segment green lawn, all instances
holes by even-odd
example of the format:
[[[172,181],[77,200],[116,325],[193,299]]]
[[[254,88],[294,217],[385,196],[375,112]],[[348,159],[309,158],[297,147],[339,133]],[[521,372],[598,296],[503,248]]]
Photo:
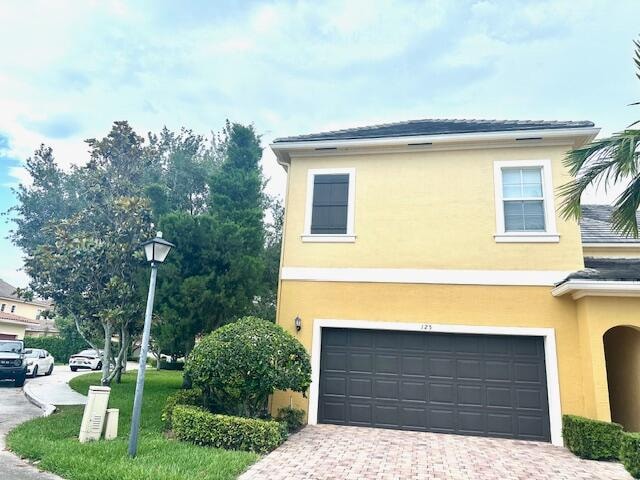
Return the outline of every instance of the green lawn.
[[[258,455],[245,452],[229,451],[192,445],[165,438],[160,416],[166,396],[180,388],[182,372],[172,371],[147,371],[146,375],[142,418],[137,458],[131,460],[127,454],[128,438],[135,385],[135,373],[124,374],[121,384],[112,384],[109,407],[120,409],[119,433],[118,439],[81,444],[77,441],[83,408],[74,406],[62,407],[50,417],[36,419],[21,425],[10,433],[7,440],[9,448],[21,456],[37,462],[39,468],[56,473],[68,480],[178,480],[190,479],[203,480],[233,479],[258,459]],[[91,373],[74,378],[71,383],[73,389],[86,394],[90,385],[99,385],[100,373]]]

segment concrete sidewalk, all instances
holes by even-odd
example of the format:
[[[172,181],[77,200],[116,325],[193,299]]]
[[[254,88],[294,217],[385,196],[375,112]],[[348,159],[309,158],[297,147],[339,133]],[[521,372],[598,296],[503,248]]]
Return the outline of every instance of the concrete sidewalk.
[[[8,432],[19,424],[42,415],[42,411],[26,399],[21,388],[13,387],[13,382],[0,382],[0,478],[9,480],[62,480],[61,477],[48,473],[43,472],[6,450],[5,443],[5,438]]]
[[[51,413],[55,410],[55,406],[66,405],[85,405],[87,397],[71,389],[68,382],[74,377],[91,372],[87,370],[81,370],[73,372],[65,365],[56,365],[51,376],[40,376],[32,379],[28,379],[24,387],[24,392],[28,399],[42,409],[45,416]],[[127,371],[137,370],[139,364],[132,362],[128,362],[127,367]]]

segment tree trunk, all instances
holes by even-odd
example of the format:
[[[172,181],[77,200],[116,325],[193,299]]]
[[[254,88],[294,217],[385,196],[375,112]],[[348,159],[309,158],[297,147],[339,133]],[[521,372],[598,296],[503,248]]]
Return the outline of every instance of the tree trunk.
[[[157,356],[156,366],[156,370],[161,370],[161,350],[156,351],[158,352],[154,352]]]
[[[104,348],[102,358],[102,375],[101,384],[104,386],[108,386],[110,382],[109,374],[110,372],[111,345],[111,324],[107,322],[108,323],[103,323],[103,327],[105,336]]]

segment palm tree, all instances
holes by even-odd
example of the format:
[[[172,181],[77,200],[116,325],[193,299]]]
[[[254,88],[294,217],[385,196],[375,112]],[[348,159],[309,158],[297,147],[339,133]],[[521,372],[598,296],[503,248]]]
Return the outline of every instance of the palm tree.
[[[637,238],[639,233],[636,213],[640,204],[640,137],[639,120],[630,125],[625,130],[610,137],[598,140],[569,152],[563,161],[573,178],[570,182],[560,187],[559,193],[562,198],[560,210],[563,217],[579,219],[581,212],[580,202],[582,193],[589,185],[608,185],[619,182],[627,182],[627,186],[614,203],[611,220],[613,229],[625,235],[631,235]],[[636,75],[640,80],[640,41],[634,41],[635,47],[634,61],[638,71]],[[639,105],[639,101],[631,105]]]

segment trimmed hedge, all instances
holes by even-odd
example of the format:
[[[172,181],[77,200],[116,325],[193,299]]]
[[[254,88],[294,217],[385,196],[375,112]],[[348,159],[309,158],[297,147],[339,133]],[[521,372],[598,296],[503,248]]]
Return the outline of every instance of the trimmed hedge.
[[[174,408],[179,405],[203,406],[203,393],[201,389],[197,388],[181,390],[167,397],[161,416],[161,418],[165,424],[166,428],[169,429],[172,427],[172,416]]]
[[[620,424],[594,420],[578,416],[570,415],[563,415],[563,430],[562,430],[565,446],[576,455],[582,458],[597,460],[605,460],[618,459],[620,451],[623,434],[623,428]]]
[[[173,409],[172,418],[173,432],[177,439],[203,446],[209,446],[233,450],[241,450],[259,453],[267,453],[277,447],[287,438],[286,425],[276,421],[230,416],[211,413],[199,407],[178,405]]]
[[[54,358],[56,362],[63,363],[68,363],[69,357],[84,349],[90,348],[84,341],[78,340],[69,340],[59,336],[52,336],[40,337],[26,336],[24,339],[25,348],[43,349],[48,351]]]
[[[291,407],[284,407],[279,409],[276,417],[276,421],[283,422],[287,425],[288,432],[291,433],[298,431],[303,425],[304,414],[305,414],[304,410],[299,409]]]
[[[170,362],[163,360],[161,360],[160,365],[160,369],[163,370],[176,370],[180,371],[184,370],[184,362]]]
[[[640,478],[640,433],[628,433],[623,433],[620,451],[620,460],[628,472],[635,478]]]

